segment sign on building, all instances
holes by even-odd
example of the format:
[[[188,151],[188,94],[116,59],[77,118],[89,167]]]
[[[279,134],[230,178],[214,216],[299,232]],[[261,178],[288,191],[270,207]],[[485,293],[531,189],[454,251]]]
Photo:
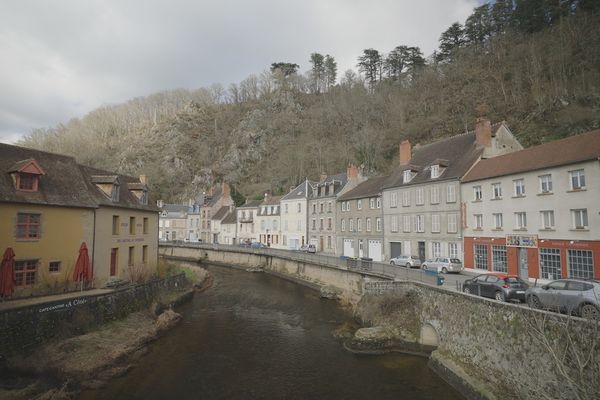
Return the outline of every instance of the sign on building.
[[[506,247],[510,247],[538,248],[538,235],[506,235]]]

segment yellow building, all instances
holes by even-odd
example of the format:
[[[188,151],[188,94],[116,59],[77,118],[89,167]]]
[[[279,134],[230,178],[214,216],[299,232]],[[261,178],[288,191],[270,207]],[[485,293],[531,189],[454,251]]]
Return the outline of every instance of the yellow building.
[[[88,286],[103,287],[109,280],[116,279],[137,281],[148,278],[156,272],[158,252],[158,209],[148,204],[148,192],[145,177],[139,179],[97,170],[79,165],[70,157],[4,144],[0,144],[0,253],[9,247],[15,251],[15,290],[13,297],[58,293],[75,289],[77,285],[73,281],[73,272],[81,244],[87,245],[93,272],[93,282]]]

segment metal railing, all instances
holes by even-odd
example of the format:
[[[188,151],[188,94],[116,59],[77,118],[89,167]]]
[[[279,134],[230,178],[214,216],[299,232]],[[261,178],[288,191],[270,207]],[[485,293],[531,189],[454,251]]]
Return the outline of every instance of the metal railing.
[[[232,251],[240,253],[245,253],[257,255],[268,255],[290,260],[310,263],[343,270],[354,271],[365,274],[395,280],[403,280],[421,282],[436,285],[438,284],[438,274],[418,269],[412,269],[379,262],[375,262],[369,259],[353,258],[343,257],[318,253],[309,253],[300,251],[268,248],[255,248],[238,245],[210,244],[182,242],[161,242],[160,245],[167,246],[177,246],[210,250]]]

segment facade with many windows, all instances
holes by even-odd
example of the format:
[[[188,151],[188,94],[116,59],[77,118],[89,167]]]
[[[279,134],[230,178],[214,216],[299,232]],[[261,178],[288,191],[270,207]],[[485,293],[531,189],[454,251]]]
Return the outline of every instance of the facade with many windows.
[[[495,158],[481,161],[465,176],[461,190],[466,226],[464,230],[465,266],[474,269],[518,274],[523,278],[555,279],[562,278],[600,278],[600,163],[600,130],[544,144]]]
[[[265,197],[258,209],[256,217],[256,226],[258,230],[258,234],[259,242],[268,247],[272,247],[279,248],[281,243],[280,218],[280,202],[281,196],[271,196],[265,193]]]
[[[440,140],[423,146],[412,147],[408,141],[403,141],[400,145],[399,153],[400,165],[383,189],[383,211],[385,238],[384,252],[386,259],[401,255],[414,255],[423,260],[439,257],[463,258],[462,219],[460,181],[464,174],[481,158],[492,157],[522,148],[504,123],[491,125],[488,119],[479,119],[475,131]],[[473,224],[482,224],[483,215],[473,215]],[[474,188],[474,196],[482,196],[483,188]]]
[[[297,250],[308,243],[308,199],[312,196],[315,182],[306,180],[295,188],[291,188],[290,192],[281,198],[280,205],[281,208],[280,213],[281,244],[278,248],[286,249]]]

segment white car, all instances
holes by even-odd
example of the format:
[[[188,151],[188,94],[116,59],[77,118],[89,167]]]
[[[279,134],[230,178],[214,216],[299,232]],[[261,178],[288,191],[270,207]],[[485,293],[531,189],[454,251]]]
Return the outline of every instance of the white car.
[[[437,270],[438,273],[447,273],[452,272],[459,273],[463,270],[463,266],[460,260],[455,258],[437,257],[437,258],[430,260],[425,261],[422,265],[422,269],[427,270]]]
[[[408,268],[417,267],[417,268],[421,266],[421,261],[419,257],[418,256],[410,255],[400,255],[400,256],[393,258],[390,259],[390,264],[392,265],[396,265],[403,266]]]

